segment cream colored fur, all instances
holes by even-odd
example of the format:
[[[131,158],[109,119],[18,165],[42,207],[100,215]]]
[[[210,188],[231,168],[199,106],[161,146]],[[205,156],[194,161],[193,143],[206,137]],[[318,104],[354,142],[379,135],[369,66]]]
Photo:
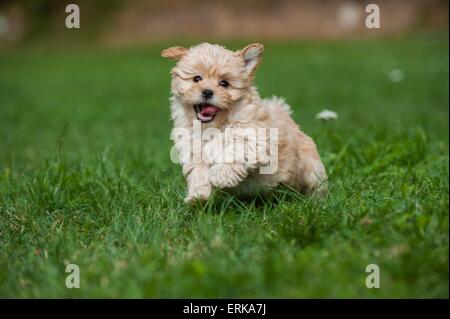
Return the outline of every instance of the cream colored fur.
[[[182,162],[184,176],[187,181],[187,194],[184,202],[190,203],[197,200],[207,200],[214,186],[239,194],[250,194],[271,189],[282,183],[306,194],[311,194],[315,191],[325,192],[327,176],[315,144],[311,138],[302,132],[290,116],[291,110],[282,98],[261,99],[253,83],[254,75],[261,61],[264,49],[262,44],[252,44],[236,52],[228,50],[221,46],[204,43],[190,48],[174,47],[163,50],[161,55],[179,61],[172,70],[171,97],[171,115],[175,128],[184,128],[190,131],[193,140],[199,140],[201,136],[194,136],[193,121],[198,121],[192,105],[202,102],[202,90],[209,89],[215,93],[210,103],[221,109],[210,123],[201,123],[202,131],[210,127],[217,128],[221,133],[227,128],[232,128],[239,135],[239,128],[278,128],[278,170],[272,174],[261,174],[257,168],[268,164],[265,156],[258,156],[256,163],[224,163],[215,157],[219,152],[214,150],[216,146],[214,141],[202,141],[200,152],[208,148],[213,150],[207,158],[198,154],[192,154],[199,162]],[[224,152],[234,152],[230,140],[236,141],[236,136],[232,136],[224,142]],[[219,86],[222,80],[228,81],[229,87]],[[183,142],[176,142],[175,147],[181,151]],[[198,82],[193,81],[194,76],[200,76],[202,80]],[[240,143],[247,143],[244,139]]]

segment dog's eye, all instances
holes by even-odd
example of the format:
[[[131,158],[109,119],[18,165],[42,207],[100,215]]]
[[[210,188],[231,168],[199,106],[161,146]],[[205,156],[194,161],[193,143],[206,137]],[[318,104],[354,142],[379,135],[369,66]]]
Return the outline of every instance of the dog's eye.
[[[224,80],[223,80],[219,82],[219,86],[225,87],[229,87],[229,85],[230,85],[228,81]]]
[[[193,79],[194,82],[198,82],[202,80],[202,77],[200,76],[194,76]]]

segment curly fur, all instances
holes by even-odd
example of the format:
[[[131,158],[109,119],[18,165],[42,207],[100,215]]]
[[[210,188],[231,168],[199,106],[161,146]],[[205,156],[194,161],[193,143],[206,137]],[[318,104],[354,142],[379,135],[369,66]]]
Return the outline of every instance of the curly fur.
[[[278,128],[277,152],[276,157],[277,170],[270,174],[261,174],[257,168],[267,164],[267,158],[257,152],[256,163],[225,163],[215,157],[219,154],[217,140],[208,141],[200,140],[201,149],[191,151],[198,161],[182,163],[184,175],[187,181],[187,194],[184,202],[189,203],[198,200],[207,200],[214,186],[239,194],[250,194],[271,189],[280,184],[285,184],[308,195],[316,191],[325,192],[327,176],[315,144],[311,138],[301,131],[291,117],[291,109],[282,98],[274,97],[267,99],[261,99],[253,82],[256,71],[261,62],[264,49],[262,44],[252,44],[239,51],[234,52],[217,45],[203,43],[190,48],[174,47],[163,50],[161,55],[178,61],[172,70],[171,95],[171,115],[175,128],[183,128],[190,131],[191,141],[201,139],[193,129],[193,123],[199,122],[192,106],[203,101],[202,90],[209,89],[215,93],[209,102],[220,110],[211,122],[200,124],[202,131],[212,127],[223,133],[227,127],[234,133],[227,137],[223,136],[223,144],[220,144],[225,153],[233,152],[232,142],[239,141],[249,147],[250,143],[244,139],[239,139],[241,129]],[[181,152],[184,141],[175,142],[175,147]],[[230,85],[224,88],[218,84],[225,79]],[[209,148],[210,157],[200,156]],[[201,76],[201,81],[193,81],[194,76]]]

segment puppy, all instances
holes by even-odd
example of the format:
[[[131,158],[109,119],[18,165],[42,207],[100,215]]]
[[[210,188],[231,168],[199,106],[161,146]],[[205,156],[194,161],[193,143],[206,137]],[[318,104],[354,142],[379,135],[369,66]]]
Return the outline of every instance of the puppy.
[[[178,154],[187,183],[186,203],[208,200],[214,187],[225,189],[229,192],[241,195],[247,195],[270,190],[280,184],[284,184],[303,193],[326,192],[326,173],[315,144],[311,138],[301,131],[290,116],[290,107],[280,98],[261,99],[253,82],[257,68],[261,64],[264,48],[262,44],[255,43],[235,52],[218,45],[204,43],[186,49],[178,46],[167,48],[161,52],[161,56],[178,61],[171,72],[171,116],[174,123],[174,131],[181,132],[184,138],[175,139],[175,149]],[[204,138],[204,133],[209,130],[209,138]]]

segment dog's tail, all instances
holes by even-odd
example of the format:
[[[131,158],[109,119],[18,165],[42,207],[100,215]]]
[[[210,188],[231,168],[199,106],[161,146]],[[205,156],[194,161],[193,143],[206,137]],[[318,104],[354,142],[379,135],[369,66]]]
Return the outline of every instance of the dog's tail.
[[[270,97],[272,98],[263,99],[264,104],[268,105],[266,106],[273,109],[281,109],[288,113],[288,115],[291,115],[293,112],[290,106],[286,103],[285,99],[280,97],[274,96]]]

